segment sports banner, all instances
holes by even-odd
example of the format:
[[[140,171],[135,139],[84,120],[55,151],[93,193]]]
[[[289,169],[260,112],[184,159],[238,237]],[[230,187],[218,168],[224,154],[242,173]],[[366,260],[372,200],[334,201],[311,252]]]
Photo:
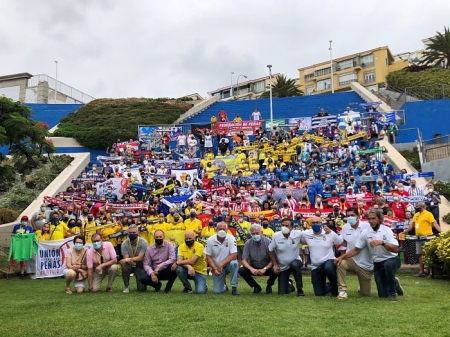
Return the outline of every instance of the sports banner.
[[[377,179],[381,179],[385,178],[381,175],[365,175],[361,176],[355,176],[355,178],[356,182],[361,183],[377,181]]]
[[[357,153],[361,155],[362,154],[372,154],[381,153],[383,152],[383,148],[379,147],[379,148],[370,149],[366,150],[358,150]]]
[[[38,252],[36,256],[36,278],[45,278],[63,276],[63,272],[66,266],[66,259],[68,255],[69,250],[73,247],[73,237],[61,240],[51,241],[42,241],[38,242]]]
[[[375,197],[362,197],[362,201],[365,203],[371,203],[375,201]],[[351,204],[352,203],[356,203],[356,201],[357,197],[345,197],[346,201]]]
[[[290,118],[288,121],[289,124],[295,124],[298,129],[301,130],[310,130],[312,127],[312,118],[310,117],[299,117],[297,118]]]
[[[396,124],[396,114],[394,110],[393,112],[379,113],[375,118],[375,122],[380,125],[388,125],[392,122],[394,124]]]
[[[276,213],[272,210],[268,210],[269,211],[246,212],[243,212],[245,216],[249,217],[251,219],[255,219],[259,217],[260,215],[264,215],[264,217],[270,220],[272,220],[272,219],[275,214]],[[233,211],[231,211],[231,215],[236,216],[237,216],[237,212]]]
[[[417,172],[413,173],[409,173],[403,174],[391,175],[390,178],[391,179],[395,180],[400,179],[406,180],[410,178],[434,178],[434,172]]]
[[[139,141],[135,141],[131,142],[124,142],[118,143],[117,142],[116,147],[119,151],[119,152],[123,152],[128,148],[133,148],[134,150],[138,150],[139,146]]]
[[[225,168],[231,172],[235,170],[236,160],[236,156],[226,156],[224,157],[216,158],[213,163],[213,165],[221,169],[223,169]]]
[[[336,125],[337,121],[337,116],[335,115],[321,116],[315,115],[317,116],[312,117],[311,122],[311,126],[313,129],[316,128],[328,126],[327,125],[330,120],[331,124],[332,124]]]
[[[419,196],[407,196],[401,197],[400,195],[399,200],[402,202],[410,203],[425,202],[427,199],[427,197],[418,195]],[[394,196],[385,196],[385,200],[389,202],[395,201],[393,200]]]
[[[131,204],[123,204],[107,203],[106,208],[109,210],[144,210],[148,209],[148,205],[146,204],[141,204],[137,203]]]
[[[97,156],[96,158],[98,162],[103,161],[119,161],[123,158],[120,156]]]
[[[129,180],[126,178],[111,178],[101,183],[97,183],[96,186],[98,195],[102,196],[100,195],[106,194],[107,190],[108,187],[112,187],[112,193],[115,193],[119,199],[123,196],[122,195],[126,193],[126,190],[128,186]]]
[[[357,125],[361,125],[361,116],[359,113],[355,112],[351,113],[338,115],[337,121],[339,129],[345,129],[350,122],[352,126],[353,125],[356,123]]]
[[[179,180],[182,184],[186,181],[190,181],[191,183],[194,178],[198,178],[198,173],[197,169],[184,170],[180,169],[171,169],[171,174],[175,174],[178,181]]]
[[[284,188],[274,188],[273,191],[273,198],[276,200],[278,200],[285,196],[287,192],[290,192],[293,198],[297,200],[298,201],[300,200],[302,195],[305,191],[305,189]]]
[[[231,122],[217,122],[216,127],[217,133],[221,134],[225,134],[236,135],[242,131],[246,135],[254,135],[256,130],[262,128],[264,122],[261,120],[256,120],[254,121]]]
[[[285,124],[285,119],[273,119],[272,123],[270,120],[268,120],[266,121],[265,130],[268,131],[272,131],[273,127],[277,127],[277,128],[282,125]]]
[[[191,130],[194,135],[198,138],[200,135],[205,133],[211,129],[211,123],[206,123],[208,124],[191,124]]]

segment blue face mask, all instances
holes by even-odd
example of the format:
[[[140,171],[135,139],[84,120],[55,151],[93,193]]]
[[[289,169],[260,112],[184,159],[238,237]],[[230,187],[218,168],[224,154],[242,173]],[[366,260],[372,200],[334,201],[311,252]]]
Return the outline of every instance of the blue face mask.
[[[21,223],[22,226],[27,226],[28,222],[24,221],[22,222]]]
[[[130,234],[128,234],[129,239],[133,241],[137,239],[138,235],[139,234],[132,233]]]
[[[75,243],[74,246],[77,251],[79,251],[83,248],[83,244],[81,243]]]
[[[322,225],[320,224],[315,224],[311,226],[312,230],[317,233],[317,232],[321,232],[322,230]]]
[[[101,248],[102,246],[101,242],[94,242],[93,245],[94,249],[97,250]]]
[[[357,223],[357,219],[356,216],[348,216],[347,218],[347,222],[352,226],[356,224]]]
[[[227,216],[229,214],[226,212],[222,212],[223,217],[224,216]]]
[[[193,245],[195,241],[196,240],[185,240],[185,244],[189,247],[193,246]]]
[[[261,241],[261,236],[259,235],[253,235],[252,237],[253,241],[257,243]]]

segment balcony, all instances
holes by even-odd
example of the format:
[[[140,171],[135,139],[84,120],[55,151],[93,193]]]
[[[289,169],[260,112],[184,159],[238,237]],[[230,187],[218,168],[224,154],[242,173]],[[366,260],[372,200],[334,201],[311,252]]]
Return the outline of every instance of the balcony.
[[[362,62],[361,64],[362,68],[366,68],[375,66],[374,65],[374,62]]]
[[[338,83],[339,86],[346,86],[353,82],[358,82],[358,79],[354,79],[350,80],[344,81]]]
[[[376,82],[376,78],[374,76],[373,78],[371,77],[372,78],[367,78],[364,80],[364,84],[376,83],[374,82]]]

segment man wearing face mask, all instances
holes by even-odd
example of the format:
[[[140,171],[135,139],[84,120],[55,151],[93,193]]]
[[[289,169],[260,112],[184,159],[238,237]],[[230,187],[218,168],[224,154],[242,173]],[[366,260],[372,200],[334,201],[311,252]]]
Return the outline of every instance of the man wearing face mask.
[[[98,291],[104,278],[108,275],[108,281],[106,289],[106,292],[111,293],[112,291],[112,285],[117,273],[117,267],[116,263],[117,259],[115,250],[113,246],[110,242],[102,242],[101,234],[97,234],[92,235],[92,248],[90,248],[86,254],[86,263],[88,270],[88,278],[89,290],[94,293]]]
[[[288,218],[293,219],[295,214],[295,212],[289,206],[289,204],[287,200],[285,200],[287,199],[283,200],[280,208],[278,212],[278,215],[282,218]]]
[[[297,289],[297,296],[304,296],[301,269],[303,265],[299,255],[299,247],[304,231],[298,230],[293,230],[293,221],[289,218],[283,218],[281,224],[281,231],[277,232],[272,236],[272,240],[269,246],[269,255],[273,266],[274,274],[278,276],[278,294],[287,294],[290,292],[289,281],[290,274],[293,273]]]
[[[178,254],[177,261],[172,266],[172,270],[175,270],[177,275],[184,287],[183,293],[192,293],[192,287],[189,280],[194,280],[195,288],[195,292],[198,294],[203,294],[207,292],[206,278],[207,270],[206,261],[204,255],[204,248],[202,244],[195,240],[195,233],[192,231],[186,231],[185,236],[185,242],[178,247]]]
[[[250,231],[252,239],[245,243],[244,251],[242,257],[242,265],[244,266],[239,269],[239,274],[253,290],[255,294],[260,293],[262,290],[261,286],[254,280],[253,276],[269,276],[266,288],[266,293],[272,293],[272,287],[277,277],[273,270],[268,248],[270,244],[270,240],[262,234],[262,227],[258,224],[252,224]]]
[[[145,285],[154,287],[156,292],[160,292],[162,285],[161,280],[166,280],[168,281],[163,292],[169,293],[177,276],[176,272],[171,269],[172,265],[176,261],[174,245],[169,242],[165,241],[165,235],[163,231],[158,230],[154,233],[155,243],[154,245],[148,247],[145,253],[144,260],[144,267],[145,273],[140,276],[141,283]]]
[[[251,224],[247,221],[245,221],[243,212],[239,212],[237,215],[237,219],[240,226],[243,230],[244,234],[247,238],[250,231]],[[237,232],[237,236],[236,240],[237,250],[237,254],[238,264],[240,267],[245,244],[244,238],[241,238]]]
[[[59,220],[59,216],[56,212],[51,215],[50,226],[50,239],[51,241],[60,240],[64,239],[66,237],[66,233],[68,233],[75,236],[75,232],[69,228],[66,222]]]
[[[94,229],[97,225],[95,221],[94,222],[94,217],[92,213],[88,213],[86,219],[86,220],[83,224],[83,231],[85,238],[86,244],[91,244],[92,242],[92,236],[95,232],[95,229]]]
[[[232,295],[241,295],[237,289],[238,285],[238,271],[239,267],[236,260],[237,256],[237,248],[235,238],[231,235],[227,233],[228,227],[226,222],[219,222],[217,225],[217,233],[209,238],[205,249],[206,259],[213,272],[213,293],[217,294],[222,293],[228,289],[225,286],[225,279],[227,274],[231,274]]]
[[[116,203],[118,199],[118,198],[117,194],[113,193],[112,187],[110,185],[107,189],[106,193],[104,195],[105,199],[110,202],[112,203]]]
[[[149,244],[152,238],[152,229],[153,229],[151,225],[147,224],[148,219],[144,216],[141,216],[139,220],[137,230],[138,228],[139,237],[140,237],[147,241]]]
[[[132,272],[136,275],[137,289],[139,291],[146,291],[146,286],[140,282],[140,277],[145,273],[143,265],[143,260],[148,246],[147,241],[139,237],[138,230],[136,225],[131,225],[128,229],[128,239],[121,244],[121,251],[123,258],[119,262],[122,267],[122,277],[124,284],[124,288],[123,293],[129,293],[130,289],[130,276]]]
[[[371,281],[373,273],[373,261],[367,246],[360,250],[360,253],[352,258],[344,259],[341,257],[337,258],[334,262],[337,266],[338,289],[339,291],[338,299],[344,299],[348,297],[347,292],[346,273],[349,271],[354,272],[358,277],[361,295],[366,296],[371,296]],[[344,226],[340,235],[344,240],[341,246],[346,247],[346,252],[351,251],[355,246],[361,233],[365,230],[369,230],[370,228],[369,224],[364,224],[360,223],[358,210],[355,208],[350,208],[346,210],[347,222]]]
[[[334,264],[335,257],[334,250],[334,245],[338,245],[342,243],[342,238],[332,231],[326,226],[322,226],[322,219],[316,216],[312,218],[311,229],[304,232],[301,242],[308,245],[310,254],[311,264],[311,281],[313,285],[315,296],[324,296],[330,293],[334,297],[338,297],[338,291],[336,267]],[[328,278],[329,283],[325,282]]]
[[[262,230],[262,234],[266,237],[270,239],[274,234],[274,233],[273,229],[269,227],[269,220],[266,218],[262,218],[264,219],[261,219]]]
[[[202,225],[201,221],[197,218],[197,212],[194,210],[196,209],[191,209],[190,213],[189,214],[189,218],[187,218],[184,222],[184,224],[186,228],[186,230],[191,230],[195,232],[197,236],[202,234],[201,233],[202,229]]]
[[[429,237],[433,235],[433,226],[437,232],[441,232],[441,228],[437,223],[432,213],[426,210],[425,203],[421,202],[418,202],[415,207],[416,212],[413,217],[411,225],[406,229],[402,232],[405,234],[409,233],[415,227],[415,234],[420,240],[416,240],[416,254],[419,255],[419,260],[420,272],[415,276],[421,277],[425,276],[424,266],[422,257],[423,251],[423,247],[428,240],[428,236]]]
[[[374,262],[374,275],[379,297],[386,298],[391,301],[397,301],[397,294],[402,295],[404,290],[401,287],[398,279],[395,274],[400,267],[400,261],[398,255],[398,242],[395,238],[391,229],[386,226],[382,225],[384,217],[382,212],[377,209],[372,209],[368,211],[367,216],[371,229],[363,231],[360,235],[353,249],[340,258],[343,260],[351,258],[358,254],[363,248],[367,247]]]

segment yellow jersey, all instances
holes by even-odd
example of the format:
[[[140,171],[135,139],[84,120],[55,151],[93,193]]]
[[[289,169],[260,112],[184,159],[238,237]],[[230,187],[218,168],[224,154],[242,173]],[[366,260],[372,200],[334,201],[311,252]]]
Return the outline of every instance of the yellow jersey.
[[[35,233],[38,240],[39,241],[49,241],[50,237],[50,233],[49,232],[45,233],[42,233],[42,230],[36,230],[36,232]]]
[[[64,239],[66,234],[69,229],[66,223],[62,221],[59,224],[59,225],[50,224],[50,236],[49,240],[53,241],[60,240]]]
[[[267,227],[268,228],[262,228],[262,231],[263,235],[269,238],[271,238],[273,236],[274,232],[271,228]]]
[[[195,218],[193,219],[189,218],[184,221],[184,224],[187,231],[190,230],[195,231],[193,232],[201,231],[202,229],[202,223],[199,219]]]
[[[241,222],[239,222],[240,227],[241,226],[245,233],[246,234],[250,233],[250,229],[251,225],[249,222],[245,221]],[[236,241],[236,245],[239,246],[244,246],[245,244],[245,242],[240,238],[238,233],[236,229],[236,234],[237,236]]]
[[[193,269],[197,272],[206,276],[207,272],[207,268],[206,261],[204,255],[204,246],[199,242],[195,241],[192,247],[188,247],[184,242],[178,248],[178,258],[182,257],[182,261],[183,260],[191,259],[194,255],[198,257],[197,261],[192,265]]]
[[[412,220],[415,225],[415,232],[416,236],[429,236],[433,235],[433,233],[432,229],[433,225],[432,225],[435,221],[435,219],[432,213],[428,211],[425,210],[419,213],[415,213]]]

